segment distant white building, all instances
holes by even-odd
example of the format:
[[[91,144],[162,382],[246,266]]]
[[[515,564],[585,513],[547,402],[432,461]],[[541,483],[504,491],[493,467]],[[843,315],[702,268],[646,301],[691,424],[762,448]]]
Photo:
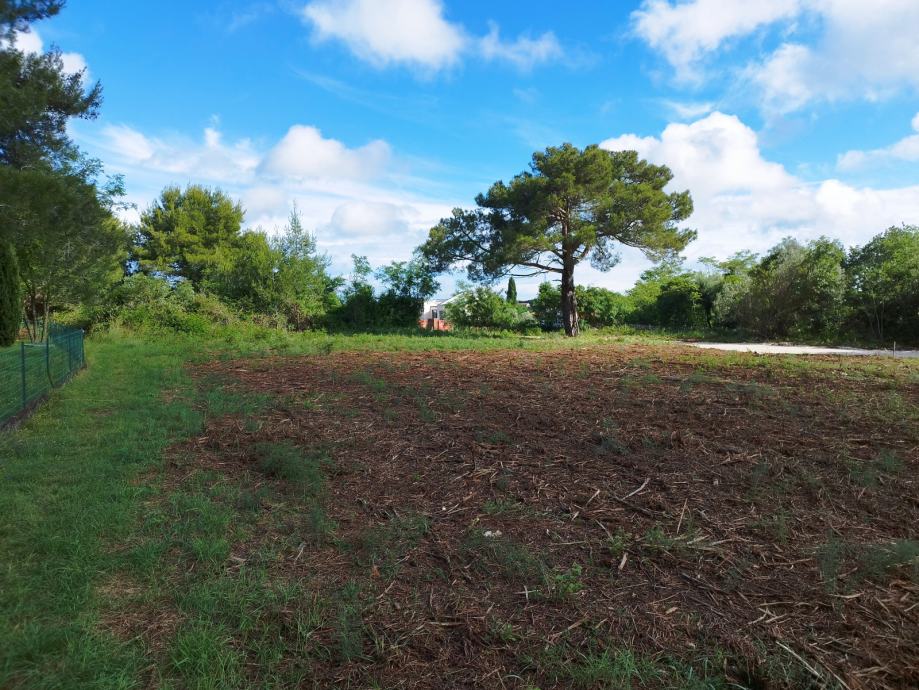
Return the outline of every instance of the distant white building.
[[[446,321],[446,305],[455,300],[460,295],[455,295],[446,299],[439,299],[425,300],[423,303],[422,313],[419,317],[419,324],[423,329],[438,330],[450,330],[450,326]]]
[[[446,305],[455,300],[460,295],[455,295],[446,299],[439,299],[425,300],[423,304],[423,310],[419,320],[426,321],[431,319],[444,320],[446,317]]]

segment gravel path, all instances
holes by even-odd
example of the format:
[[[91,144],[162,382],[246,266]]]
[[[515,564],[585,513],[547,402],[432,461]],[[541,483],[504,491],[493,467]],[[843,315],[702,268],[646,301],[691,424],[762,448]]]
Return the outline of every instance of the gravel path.
[[[869,356],[908,358],[919,358],[919,350],[897,350],[894,354],[893,350],[883,350],[787,345],[783,345],[763,343],[688,343],[692,346],[705,349],[713,349],[729,351],[750,352],[760,354],[785,354],[818,355]]]

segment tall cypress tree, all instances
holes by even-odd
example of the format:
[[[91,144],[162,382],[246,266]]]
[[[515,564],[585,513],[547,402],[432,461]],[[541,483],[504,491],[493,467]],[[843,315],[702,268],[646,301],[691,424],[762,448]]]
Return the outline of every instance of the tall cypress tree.
[[[21,320],[21,302],[20,281],[17,258],[12,245],[8,242],[0,242],[0,347],[7,347],[14,343],[18,334]]]
[[[506,297],[507,302],[512,304],[516,304],[517,300],[517,293],[516,284],[514,279],[511,275],[508,282]]]

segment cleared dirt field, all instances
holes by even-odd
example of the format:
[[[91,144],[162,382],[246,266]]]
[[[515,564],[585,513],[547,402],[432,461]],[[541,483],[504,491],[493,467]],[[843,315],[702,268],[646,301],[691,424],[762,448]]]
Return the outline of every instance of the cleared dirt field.
[[[669,347],[629,345],[551,352],[352,353],[212,363],[193,371],[208,409],[204,435],[170,450],[166,490],[205,496],[231,518],[222,544],[171,547],[172,579],[187,582],[213,567],[213,576],[230,583],[257,575],[262,602],[245,616],[216,606],[213,615],[230,637],[242,678],[258,686],[266,675],[308,687],[752,687],[906,688],[919,686],[919,368],[902,361],[770,358]],[[108,625],[125,637],[140,635],[155,657],[183,625],[182,607],[165,596],[159,605],[130,606],[133,585],[115,582],[111,597],[120,604]],[[259,636],[271,637],[273,656],[265,662]],[[166,521],[186,514],[172,506],[160,507]]]

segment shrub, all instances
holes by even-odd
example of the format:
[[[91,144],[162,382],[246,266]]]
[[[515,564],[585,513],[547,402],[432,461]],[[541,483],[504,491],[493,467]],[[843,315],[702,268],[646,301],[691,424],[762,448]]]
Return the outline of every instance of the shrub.
[[[11,243],[0,242],[0,347],[6,347],[12,345],[18,334],[21,320],[20,279],[17,258]]]
[[[447,306],[447,320],[458,328],[483,328],[513,331],[525,331],[533,329],[537,326],[535,318],[524,305],[511,304],[494,291],[483,286],[463,293]]]

